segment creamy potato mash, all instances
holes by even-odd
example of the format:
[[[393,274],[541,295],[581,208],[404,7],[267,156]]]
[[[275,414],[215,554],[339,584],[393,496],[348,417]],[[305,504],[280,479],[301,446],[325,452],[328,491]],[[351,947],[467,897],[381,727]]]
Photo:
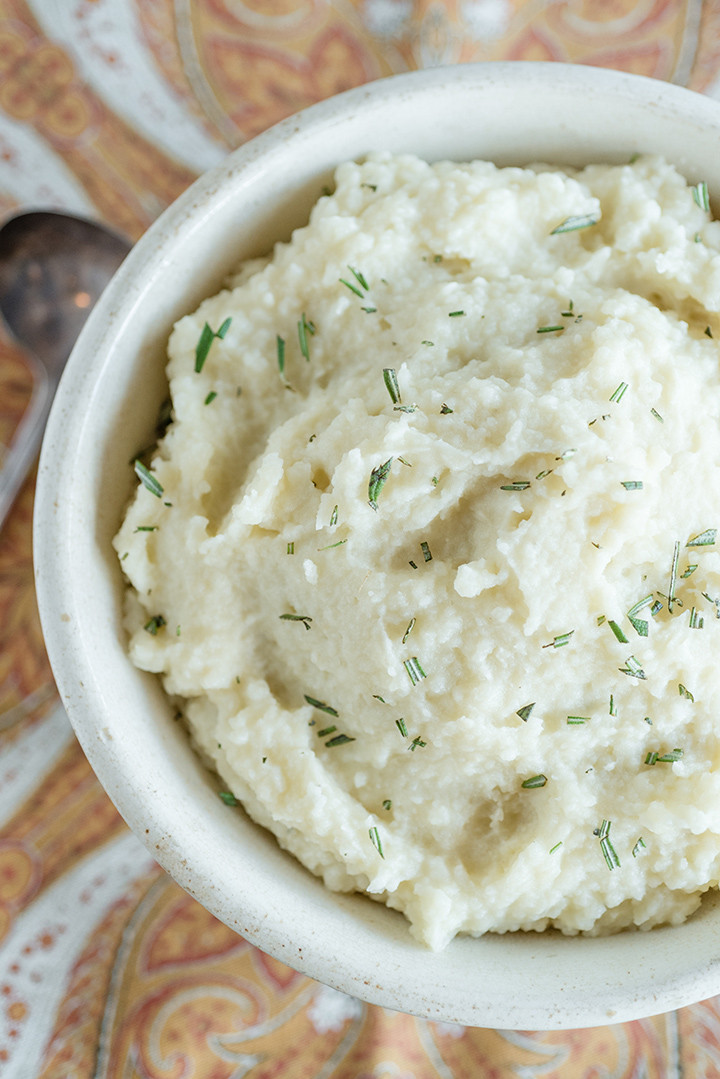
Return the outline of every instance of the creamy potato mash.
[[[136,466],[141,483],[115,543],[128,579],[127,624],[134,663],[161,675],[167,692],[179,700],[196,744],[218,772],[229,814],[235,798],[331,889],[363,891],[405,913],[417,938],[438,949],[456,934],[557,927],[567,934],[682,922],[720,876],[720,368],[720,234],[708,211],[707,190],[656,158],[568,171],[440,163],[382,155],[338,168],[335,193],[320,198],[308,223],[266,261],[247,264],[225,290],[176,325],[168,347],[173,420],[152,459]]]

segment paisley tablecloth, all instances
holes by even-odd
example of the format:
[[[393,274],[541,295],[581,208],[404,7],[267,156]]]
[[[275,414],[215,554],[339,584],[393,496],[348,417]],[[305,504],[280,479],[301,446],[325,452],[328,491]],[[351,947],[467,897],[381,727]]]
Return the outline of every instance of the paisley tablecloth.
[[[314,982],[267,956],[215,920],[168,878],[126,827],[91,772],[58,703],[39,628],[32,583],[31,526],[34,481],[30,477],[0,537],[0,1075],[5,1079],[266,1079],[660,1079],[720,1078],[720,998],[634,1023],[557,1033],[462,1028],[422,1020],[370,1006]],[[393,73],[444,63],[491,59],[568,61],[617,68],[679,83],[720,99],[720,0],[150,0],[0,0],[0,219],[21,207],[57,207],[103,219],[133,239],[200,173],[233,148],[287,114],[338,91]],[[0,330],[0,448],[7,443],[28,399],[29,377],[22,354]]]

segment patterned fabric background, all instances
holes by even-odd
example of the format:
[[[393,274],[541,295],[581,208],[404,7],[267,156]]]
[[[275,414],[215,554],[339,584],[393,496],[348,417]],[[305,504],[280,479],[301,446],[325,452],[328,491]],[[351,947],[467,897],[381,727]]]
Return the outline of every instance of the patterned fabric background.
[[[0,1075],[5,1079],[267,1079],[278,1074],[293,1079],[707,1079],[720,1076],[720,1005],[717,999],[643,1021],[590,1030],[553,1033],[469,1029],[428,1022],[363,1004],[314,982],[266,956],[211,917],[160,870],[125,826],[95,779],[57,702],[36,616],[31,567],[32,477],[0,536]],[[132,0],[0,0],[0,219],[20,207],[55,207],[103,219],[134,240],[195,177],[239,144],[291,112],[343,89],[407,69],[487,59],[554,60],[618,68],[683,84],[720,99],[720,0]],[[21,353],[0,330],[0,455],[27,403],[31,381]]]

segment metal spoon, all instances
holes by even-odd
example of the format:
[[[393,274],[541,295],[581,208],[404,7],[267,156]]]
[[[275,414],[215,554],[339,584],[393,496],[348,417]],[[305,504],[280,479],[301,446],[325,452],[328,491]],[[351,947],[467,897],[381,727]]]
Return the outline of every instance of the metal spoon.
[[[12,216],[0,229],[0,313],[17,341],[26,349],[33,380],[31,399],[4,457],[0,458],[0,529],[19,489],[36,456],[57,385],[74,343],[94,304],[129,250],[129,241],[95,222],[59,212],[33,211]]]

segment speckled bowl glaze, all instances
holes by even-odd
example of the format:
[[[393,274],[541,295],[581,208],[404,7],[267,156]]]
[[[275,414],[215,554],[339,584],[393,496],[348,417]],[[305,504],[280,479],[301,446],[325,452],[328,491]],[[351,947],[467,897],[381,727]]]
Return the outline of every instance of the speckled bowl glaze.
[[[623,162],[637,151],[661,153],[676,164],[693,184],[702,179],[720,193],[720,106],[668,84],[598,69],[542,63],[490,63],[424,71],[375,82],[312,107],[248,143],[199,180],[168,209],[131,252],[86,325],[60,386],[42,450],[36,501],[35,550],[38,597],[49,654],[66,709],[95,772],[129,825],[168,872],[213,914],[270,954],[324,983],[375,1003],[435,1019],[477,1026],[532,1029],[570,1028],[617,1022],[669,1010],[720,992],[720,905],[714,892],[685,925],[596,939],[532,933],[457,939],[442,953],[430,953],[412,940],[403,917],[362,896],[331,893],[240,812],[229,813],[217,796],[218,784],[196,757],[156,678],[136,671],[127,658],[121,620],[122,576],[111,543],[135,480],[127,463],[152,437],[160,403],[165,394],[164,347],[173,322],[219,288],[225,273],[243,257],[263,253],[303,221],[338,163],[374,150],[413,152],[430,160],[488,158],[499,164]]]

